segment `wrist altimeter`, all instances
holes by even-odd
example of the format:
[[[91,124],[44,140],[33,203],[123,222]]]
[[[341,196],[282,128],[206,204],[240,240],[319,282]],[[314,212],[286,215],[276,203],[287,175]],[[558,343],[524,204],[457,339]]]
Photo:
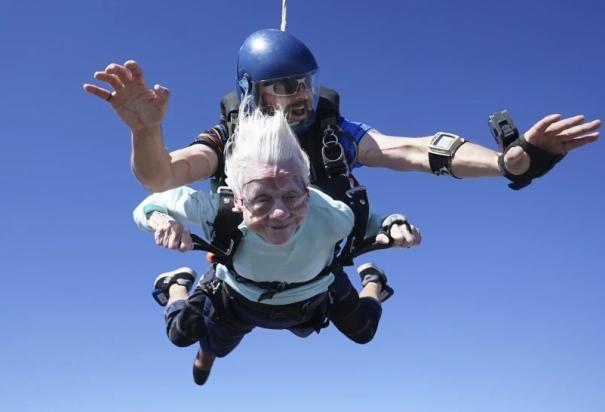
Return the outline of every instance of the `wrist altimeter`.
[[[434,135],[429,144],[428,148],[429,162],[432,172],[437,175],[447,175],[458,178],[452,173],[452,159],[459,147],[467,141],[459,136],[451,133],[443,132],[439,132]]]
[[[505,109],[494,113],[489,116],[488,123],[493,136],[501,150],[505,151],[511,143],[519,137],[519,133],[514,123],[507,110]]]

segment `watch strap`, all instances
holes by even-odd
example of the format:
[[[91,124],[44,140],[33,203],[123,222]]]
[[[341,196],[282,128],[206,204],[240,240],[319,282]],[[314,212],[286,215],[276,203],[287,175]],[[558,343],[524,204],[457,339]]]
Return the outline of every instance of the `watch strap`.
[[[461,179],[453,173],[452,168],[452,160],[456,152],[466,141],[466,140],[458,136],[455,136],[460,139],[459,141],[454,143],[453,148],[448,154],[444,153],[437,153],[431,150],[430,144],[428,152],[429,163],[432,173],[439,176],[444,175],[452,176],[457,179]]]

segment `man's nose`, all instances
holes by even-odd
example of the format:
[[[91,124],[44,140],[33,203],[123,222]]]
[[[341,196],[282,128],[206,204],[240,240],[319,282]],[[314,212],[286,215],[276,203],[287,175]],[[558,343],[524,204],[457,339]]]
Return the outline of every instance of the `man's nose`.
[[[307,88],[304,82],[302,82],[297,85],[296,96],[303,95],[307,93]]]

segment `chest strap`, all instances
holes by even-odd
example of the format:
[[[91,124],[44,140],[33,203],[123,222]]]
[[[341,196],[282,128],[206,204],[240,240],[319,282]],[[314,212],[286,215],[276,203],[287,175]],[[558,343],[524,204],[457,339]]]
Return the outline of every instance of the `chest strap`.
[[[313,283],[329,275],[333,271],[335,270],[338,265],[334,259],[334,262],[327,266],[317,275],[311,279],[301,282],[291,282],[293,283],[275,281],[269,282],[260,282],[251,280],[240,275],[233,271],[236,281],[245,284],[251,284],[264,290],[264,291],[258,298],[257,302],[261,302],[264,300],[271,299],[277,293],[287,290],[296,288]]]

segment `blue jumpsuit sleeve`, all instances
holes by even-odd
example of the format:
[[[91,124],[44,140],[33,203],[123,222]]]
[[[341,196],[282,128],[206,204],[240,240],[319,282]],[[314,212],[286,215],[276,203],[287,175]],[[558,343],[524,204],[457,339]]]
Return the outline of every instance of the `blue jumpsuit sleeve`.
[[[343,136],[339,136],[339,140],[344,150],[352,170],[363,165],[357,160],[357,146],[361,140],[369,130],[374,128],[364,123],[352,122],[341,116],[339,117],[339,127],[345,132]]]

